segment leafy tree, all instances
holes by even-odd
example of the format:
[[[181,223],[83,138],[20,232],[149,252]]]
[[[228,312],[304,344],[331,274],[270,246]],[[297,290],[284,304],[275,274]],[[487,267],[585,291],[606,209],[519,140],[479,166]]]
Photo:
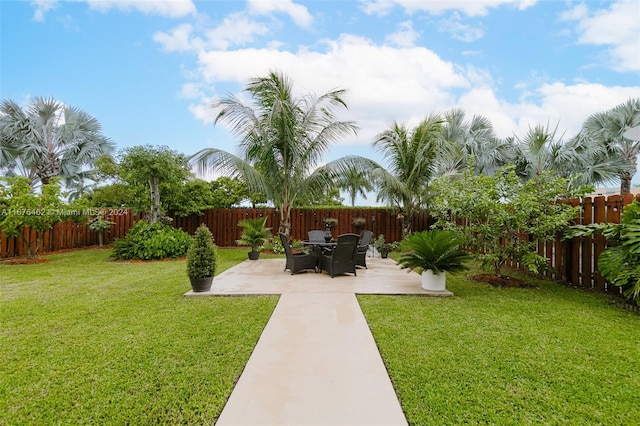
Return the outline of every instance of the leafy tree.
[[[176,151],[171,150],[165,146],[158,147],[148,145],[126,148],[120,162],[119,175],[123,181],[133,186],[139,186],[146,182],[149,188],[150,196],[150,202],[148,219],[152,224],[162,217],[160,183],[168,187],[178,185],[185,181],[190,175],[186,157]]]
[[[236,178],[232,178],[225,176],[223,176],[209,183],[211,190],[213,199],[212,206],[214,208],[231,208],[232,206],[240,204],[241,202],[250,198],[249,192],[246,185],[243,182]]]
[[[37,257],[40,244],[40,234],[51,227],[57,222],[61,220],[61,210],[63,206],[60,200],[60,189],[56,179],[52,180],[49,184],[44,186],[39,194],[33,192],[27,177],[18,176],[7,179],[9,185],[3,190],[4,194],[3,209],[0,213],[0,226],[8,236],[17,236],[27,244],[27,258]],[[31,229],[36,231],[35,242],[31,237]]]
[[[50,98],[34,97],[24,110],[16,102],[4,99],[0,105],[0,171],[8,176],[21,175],[29,178],[29,184],[33,187],[40,183],[47,185],[54,177],[71,178],[80,178],[85,168],[90,168],[101,154],[112,152],[114,144],[101,133],[101,127],[97,119],[82,110],[69,106]]]
[[[510,165],[501,169],[492,176],[476,175],[471,168],[467,169],[459,179],[439,178],[433,184],[436,195],[431,205],[431,213],[437,218],[436,227],[452,230],[464,237],[464,244],[471,249],[487,268],[492,268],[496,275],[501,276],[501,268],[508,259],[513,259],[519,262],[531,272],[538,273],[548,267],[546,259],[537,253],[536,241],[545,242],[554,240],[558,233],[566,229],[578,213],[578,208],[559,201],[566,196],[582,196],[591,188],[568,185],[567,179],[554,177],[550,171],[542,172],[523,183],[515,172],[515,165]],[[572,193],[567,193],[568,186],[575,188]]]
[[[325,206],[342,206],[343,199],[340,196],[340,192],[337,188],[333,188],[326,191],[320,196],[317,194],[302,196],[300,198],[296,203],[296,207],[302,207]]]
[[[306,194],[321,194],[325,188],[331,187],[336,169],[340,168],[339,162],[334,162],[332,167],[317,167],[322,155],[335,140],[357,130],[353,122],[336,120],[336,108],[347,107],[343,97],[345,90],[332,90],[318,97],[312,94],[298,97],[294,95],[292,81],[280,72],[271,71],[268,76],[251,79],[245,91],[251,95],[252,104],[245,104],[239,97],[231,96],[215,102],[212,107],[219,110],[214,123],[223,121],[230,125],[233,133],[240,138],[240,156],[215,148],[204,149],[192,157],[202,169],[209,167],[220,169],[231,176],[241,178],[251,192],[260,192],[280,210],[280,232],[289,235],[291,223],[291,210],[298,198]]]
[[[626,138],[622,135],[630,128],[640,125],[640,98],[632,98],[608,111],[597,113],[589,117],[584,123],[581,131],[582,137],[599,144],[601,148],[599,152],[603,153],[609,164],[617,167],[617,173],[620,180],[620,193],[624,195],[630,193],[631,183],[632,178],[636,172],[638,156],[640,152],[640,141],[634,141]]]

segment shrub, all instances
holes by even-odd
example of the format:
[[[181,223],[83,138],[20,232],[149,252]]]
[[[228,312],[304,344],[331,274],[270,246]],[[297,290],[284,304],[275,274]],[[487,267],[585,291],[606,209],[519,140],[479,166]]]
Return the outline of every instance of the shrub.
[[[139,259],[140,260],[150,260],[168,258],[177,258],[185,255],[192,241],[192,237],[186,232],[158,222],[151,224],[145,220],[141,220],[136,223],[127,233],[124,238],[114,241],[111,257],[116,259],[125,260]]]
[[[213,277],[217,267],[217,251],[214,243],[212,234],[206,225],[202,224],[198,228],[195,233],[192,243],[188,250],[186,258],[188,276],[192,279],[199,279],[207,277]]]

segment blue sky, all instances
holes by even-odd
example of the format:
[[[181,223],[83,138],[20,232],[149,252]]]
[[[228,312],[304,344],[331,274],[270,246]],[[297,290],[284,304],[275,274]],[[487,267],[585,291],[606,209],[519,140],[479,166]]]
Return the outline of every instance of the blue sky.
[[[460,107],[470,116],[480,113],[491,120],[499,137],[524,134],[535,124],[558,124],[567,139],[575,134],[589,115],[610,109],[632,97],[640,97],[640,0],[601,1],[469,0],[455,1],[386,0],[334,1],[251,0],[247,1],[136,0],[4,1],[0,2],[0,97],[24,104],[32,96],[52,97],[92,114],[102,123],[104,133],[121,148],[144,144],[165,145],[189,155],[209,146],[235,152],[236,142],[224,127],[211,125],[215,112],[208,107],[213,100],[242,90],[248,80],[276,68],[291,77],[300,93],[313,92],[320,94],[334,88],[347,89],[346,100],[350,109],[340,118],[355,120],[361,129],[357,136],[340,141],[324,157],[325,162],[351,153],[381,160],[370,148],[372,138],[396,121],[412,126],[429,114]],[[638,173],[633,184],[640,183]]]

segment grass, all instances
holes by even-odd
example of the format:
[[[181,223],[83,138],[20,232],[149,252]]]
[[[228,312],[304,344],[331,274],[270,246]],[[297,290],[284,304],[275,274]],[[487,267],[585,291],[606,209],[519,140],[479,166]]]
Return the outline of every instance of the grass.
[[[50,262],[36,265],[0,265],[0,318],[2,325],[0,338],[0,424],[145,424],[214,424],[277,302],[278,297],[185,298],[181,295],[190,289],[184,261],[141,263],[107,262],[107,250],[89,250],[48,256]],[[221,250],[219,272],[247,258],[245,249]]]
[[[414,425],[467,424],[500,424],[511,425],[534,424],[637,424],[640,407],[640,376],[637,371],[640,354],[640,316],[612,305],[604,295],[578,291],[549,282],[537,281],[538,289],[498,289],[468,280],[465,275],[447,276],[447,286],[456,296],[451,298],[364,296],[358,297],[393,382],[409,423]]]
[[[199,424],[214,424],[278,300],[277,296],[253,297],[182,298],[182,294],[190,289],[184,261],[142,263],[108,262],[106,250],[88,250],[48,256],[51,262],[34,265],[0,265],[0,424]],[[539,280],[537,289],[498,289],[468,280],[465,275],[448,276],[448,288],[456,294],[451,299],[407,296],[358,296],[360,303],[371,328],[410,424],[636,424],[640,405],[640,377],[636,368],[640,355],[640,316],[612,305],[604,295],[575,290]],[[220,251],[220,272],[246,259],[246,248]]]

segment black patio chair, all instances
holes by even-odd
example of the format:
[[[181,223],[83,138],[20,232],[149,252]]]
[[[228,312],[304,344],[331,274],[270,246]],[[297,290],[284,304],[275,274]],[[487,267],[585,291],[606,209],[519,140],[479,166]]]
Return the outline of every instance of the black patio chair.
[[[308,240],[311,242],[324,242],[325,240],[325,231],[321,230],[312,230],[308,231]]]
[[[361,266],[367,269],[366,260],[366,254],[369,248],[370,242],[374,233],[368,230],[364,230],[361,234],[356,253],[356,257],[355,260],[356,266]]]
[[[361,237],[357,234],[342,234],[337,237],[337,244],[330,255],[321,255],[319,265],[320,269],[328,272],[332,278],[339,274],[350,273],[356,275],[355,258],[358,242]]]
[[[279,233],[280,238],[286,255],[286,264],[284,270],[290,269],[292,275],[299,272],[307,270],[312,270],[316,271],[318,264],[318,253],[293,253],[291,246],[290,246],[287,238],[283,233]]]

